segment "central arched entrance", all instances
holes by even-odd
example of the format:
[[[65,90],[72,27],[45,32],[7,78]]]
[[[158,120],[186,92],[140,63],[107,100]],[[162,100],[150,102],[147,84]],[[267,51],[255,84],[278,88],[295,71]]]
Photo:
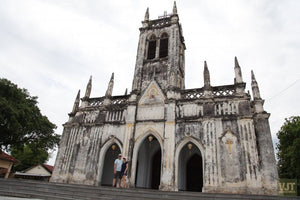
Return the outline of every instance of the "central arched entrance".
[[[135,182],[135,186],[141,188],[145,188],[158,189],[160,184],[161,166],[161,148],[159,142],[152,134],[144,139],[139,148],[137,160],[136,175]]]
[[[203,182],[203,162],[202,158],[201,153],[198,147],[192,143],[186,143],[188,144],[184,145],[180,152],[178,162],[178,188],[179,190],[192,191],[197,191],[202,192]]]
[[[114,162],[116,158],[117,160],[119,154],[121,153],[119,146],[115,143],[108,148],[105,154],[105,157],[103,162],[104,164],[102,174],[101,185],[107,186],[111,186],[112,184],[113,179],[114,175],[113,172],[114,166]]]

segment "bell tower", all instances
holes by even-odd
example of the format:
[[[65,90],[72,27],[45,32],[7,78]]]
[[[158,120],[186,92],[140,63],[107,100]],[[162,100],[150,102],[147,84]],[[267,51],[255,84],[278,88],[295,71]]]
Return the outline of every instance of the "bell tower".
[[[137,52],[137,56],[132,89],[133,92],[141,92],[149,85],[152,80],[156,80],[163,91],[178,89],[185,89],[185,50],[186,48],[181,26],[177,12],[176,2],[174,2],[173,11],[170,15],[165,11],[163,15],[154,20],[149,20],[149,10],[147,7],[144,20],[140,29],[140,34]]]

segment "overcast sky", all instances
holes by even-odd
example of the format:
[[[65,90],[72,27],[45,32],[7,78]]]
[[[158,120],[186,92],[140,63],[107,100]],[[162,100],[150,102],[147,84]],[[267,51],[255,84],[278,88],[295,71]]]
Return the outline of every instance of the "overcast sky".
[[[115,72],[115,83],[113,95],[123,95],[126,88],[131,89],[140,27],[147,7],[150,11],[150,19],[155,19],[165,11],[172,13],[173,1],[159,0],[148,0],[144,1],[132,0],[84,0],[1,0],[0,5],[0,77],[9,79],[20,87],[28,89],[31,95],[38,96],[39,106],[43,114],[59,127],[55,131],[61,135],[63,130],[62,124],[68,120],[68,114],[71,110],[77,92],[80,88],[82,97],[90,75],[94,76],[91,97],[99,97],[104,95],[112,72]],[[287,117],[300,114],[300,0],[226,0],[181,0],[176,3],[186,45],[186,88],[196,88],[203,87],[203,61],[207,61],[213,86],[228,84],[233,84],[234,76],[234,56],[238,57],[244,80],[247,84],[247,90],[251,90],[251,82],[250,71],[253,70],[259,85],[262,98],[266,99],[264,107],[267,112],[271,113],[270,123],[273,140],[277,141],[276,134]],[[55,153],[49,163],[54,164]]]

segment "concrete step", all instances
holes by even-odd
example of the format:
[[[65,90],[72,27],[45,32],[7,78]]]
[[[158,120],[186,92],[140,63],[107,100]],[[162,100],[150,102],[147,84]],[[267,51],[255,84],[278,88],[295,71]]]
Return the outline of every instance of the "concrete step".
[[[66,200],[75,200],[74,198],[66,197],[55,196],[55,198],[54,199],[53,194],[49,195],[42,193],[44,194],[40,194],[35,191],[36,192],[24,191],[20,191],[14,190],[16,191],[11,191],[0,189],[0,200],[2,195],[4,196],[15,197],[37,199],[49,199]]]
[[[194,192],[168,192],[156,190],[132,188],[133,189],[126,189],[107,187],[102,186],[102,187],[56,183],[52,183],[28,180],[10,179],[0,179],[0,194],[6,196],[24,197],[46,199],[64,199],[68,200],[75,199],[84,199],[86,200],[91,199],[110,200],[114,199],[131,200],[137,200],[141,199],[146,200],[158,199],[173,200],[181,199],[192,200],[200,200],[204,199],[211,200],[232,199],[241,200],[245,199],[264,200],[275,200],[288,199],[285,197],[257,195],[245,195],[223,194],[218,194]],[[297,199],[299,198],[287,198],[290,200]]]
[[[120,197],[127,199],[140,199],[140,194],[134,193],[131,191],[120,191],[119,189],[115,189],[111,190],[111,189],[106,190],[101,188],[95,187],[91,187],[76,185],[67,185],[61,186],[63,185],[47,184],[40,184],[34,185],[33,183],[29,184],[27,181],[25,185],[23,182],[7,182],[5,185],[7,191],[11,191],[15,190],[19,192],[29,193],[31,195],[37,192],[49,195],[53,194],[53,196],[59,196],[63,198],[72,197],[70,198],[89,199],[87,198],[94,199],[120,199]],[[150,199],[155,198],[156,194],[154,197],[151,193],[149,194],[143,194],[143,199]]]

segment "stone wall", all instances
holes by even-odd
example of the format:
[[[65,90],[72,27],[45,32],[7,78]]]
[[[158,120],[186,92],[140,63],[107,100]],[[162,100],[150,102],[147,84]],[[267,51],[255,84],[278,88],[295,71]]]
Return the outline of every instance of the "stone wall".
[[[97,98],[90,98],[91,88],[91,77],[87,86],[86,94],[81,100],[80,108],[80,92],[77,96],[68,122],[64,125],[64,129],[51,181],[93,185],[109,184],[111,177],[106,175],[110,170],[111,164],[104,164],[115,160],[106,153],[114,153],[115,148],[129,159],[128,187],[155,187],[161,190],[187,190],[190,185],[185,182],[188,175],[187,163],[193,158],[198,159],[197,163],[192,163],[202,171],[196,174],[199,178],[199,184],[196,190],[204,192],[268,194],[276,194],[277,178],[278,178],[268,118],[269,114],[263,110],[263,101],[260,97],[257,83],[252,73],[252,87],[255,96],[252,101],[250,94],[244,92],[246,84],[243,82],[240,67],[235,57],[235,80],[233,85],[211,86],[208,68],[205,61],[204,74],[204,88],[184,89],[185,64],[184,63],[185,45],[181,27],[177,13],[176,4],[172,13],[156,20],[149,20],[147,13],[140,29],[140,37],[138,45],[136,63],[132,88],[130,95],[112,96],[113,82],[113,74],[105,96]],[[159,57],[159,42],[163,33],[168,34],[168,55],[164,58]],[[155,58],[147,59],[149,39],[154,35],[157,42]],[[158,181],[151,174],[160,178],[158,185],[152,182]],[[161,155],[161,161],[154,156]]]

